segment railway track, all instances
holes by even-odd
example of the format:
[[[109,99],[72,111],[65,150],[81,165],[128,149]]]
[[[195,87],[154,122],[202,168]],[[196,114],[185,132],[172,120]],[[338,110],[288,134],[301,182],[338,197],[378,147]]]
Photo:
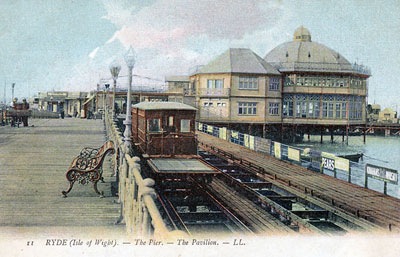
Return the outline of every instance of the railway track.
[[[223,163],[221,168],[228,168],[234,165],[269,183],[273,186],[283,189],[286,193],[294,195],[302,202],[317,206],[326,211],[336,220],[341,227],[344,225],[345,230],[361,230],[373,231],[382,230],[381,226],[386,224],[384,220],[394,222],[398,217],[389,211],[380,211],[382,215],[371,216],[367,215],[378,211],[376,207],[370,208],[371,194],[376,194],[376,200],[378,201],[382,194],[360,189],[354,190],[355,186],[324,175],[324,180],[320,178],[321,174],[314,173],[297,166],[279,161],[266,156],[260,159],[261,154],[245,149],[240,153],[236,148],[242,149],[244,147],[235,146],[227,152],[215,147],[213,142],[209,145],[204,142],[209,142],[207,138],[198,145],[203,150],[209,152],[227,162],[224,167]],[[385,209],[395,208],[396,205],[399,206],[397,200],[390,199],[388,202],[393,206],[385,206]],[[357,203],[348,202],[348,199],[354,199],[355,192],[357,192]],[[338,196],[342,197],[338,201]],[[221,165],[217,163],[213,165]]]
[[[362,222],[355,222],[335,210],[325,208],[310,202],[308,198],[294,194],[254,173],[234,163],[230,163],[213,154],[200,150],[200,154],[207,163],[219,169],[222,172],[206,183],[192,176],[179,177],[171,179],[164,178],[156,183],[156,187],[158,194],[159,205],[162,210],[163,218],[168,221],[171,230],[179,229],[190,235],[235,233],[240,234],[281,234],[299,232],[326,234],[332,234],[345,233],[351,231],[361,231],[370,230],[369,224]]]
[[[201,233],[233,233],[242,234],[265,233],[287,233],[294,232],[294,230],[256,204],[246,198],[223,181],[217,178],[213,178],[211,182],[206,184],[197,182],[194,178],[189,178],[184,181],[162,181],[163,186],[157,188],[160,204],[163,208],[163,213],[164,219],[169,221],[171,229],[179,229],[184,231],[190,235]]]
[[[304,191],[299,190],[298,182],[292,183],[293,177],[288,178],[284,171],[278,175],[247,160],[237,159],[231,154],[205,144],[199,144],[202,149],[199,153],[207,164],[216,168],[221,172],[209,180],[203,180],[197,175],[190,175],[156,178],[156,190],[158,194],[158,201],[164,219],[168,221],[169,228],[182,230],[191,235],[204,234],[235,233],[239,234],[268,233],[274,234],[300,232],[324,234],[335,234],[356,231],[368,231],[379,230],[378,226],[361,218],[352,216],[336,207],[335,203],[329,204],[321,200],[317,190],[304,187]],[[301,179],[314,180],[312,175]],[[148,167],[147,175],[151,176],[151,168]],[[281,167],[285,169],[285,162]]]
[[[230,208],[253,232],[258,233],[288,233],[295,231],[275,217],[270,214],[261,207],[255,204],[251,201],[244,197],[238,192],[230,187],[223,181],[219,179],[214,179],[211,183],[205,186],[217,197],[229,207],[226,208]]]
[[[167,220],[171,229],[178,229],[184,231],[190,235],[205,233],[234,233],[241,234],[252,233],[252,230],[245,224],[223,204],[216,199],[197,182],[189,177],[185,180],[162,181],[162,187],[158,186],[157,188],[159,203],[162,207],[162,213],[164,220]]]
[[[222,172],[206,184],[191,176],[172,179],[164,179],[156,183],[160,205],[162,206],[164,219],[168,220],[171,228],[183,230],[190,235],[206,233],[233,233],[244,234],[248,233],[277,234],[299,232],[308,232],[321,234],[342,233],[349,231],[366,230],[364,226],[351,222],[338,215],[286,191],[232,163],[226,162],[216,156],[206,152],[200,152],[204,160]]]
[[[226,161],[213,154],[204,151],[200,153],[205,161],[223,171],[222,180],[236,190],[240,194],[242,198],[245,197],[257,204],[291,228],[297,231],[303,232],[330,233],[340,233],[352,231],[368,231],[378,229],[373,224],[359,220],[322,203],[318,203],[308,196],[291,190],[289,186],[284,186],[270,178],[266,178],[256,170],[245,167],[237,163]]]

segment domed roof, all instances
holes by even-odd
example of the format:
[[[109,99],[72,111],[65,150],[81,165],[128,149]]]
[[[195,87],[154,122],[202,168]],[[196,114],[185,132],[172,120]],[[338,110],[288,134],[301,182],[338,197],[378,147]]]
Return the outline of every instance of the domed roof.
[[[311,41],[311,34],[307,29],[302,26],[295,31],[293,41],[284,43],[276,47],[267,54],[264,58],[266,61],[282,72],[289,71],[312,71],[327,72],[354,73],[355,71],[353,65],[345,58],[337,52],[321,44]]]
[[[311,35],[308,29],[307,29],[302,26],[295,31],[294,36],[294,41],[306,41],[311,42]]]

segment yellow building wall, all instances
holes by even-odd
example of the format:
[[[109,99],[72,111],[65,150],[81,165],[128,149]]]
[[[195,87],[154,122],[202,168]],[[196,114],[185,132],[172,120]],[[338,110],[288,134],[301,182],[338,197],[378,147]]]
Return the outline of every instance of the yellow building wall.
[[[258,122],[260,123],[265,122],[265,98],[261,98],[241,97],[240,98],[236,97],[232,97],[230,98],[231,102],[231,119],[232,121],[241,122]],[[239,102],[248,102],[257,103],[256,108],[257,106],[257,114],[255,115],[239,115],[238,112],[239,106]]]

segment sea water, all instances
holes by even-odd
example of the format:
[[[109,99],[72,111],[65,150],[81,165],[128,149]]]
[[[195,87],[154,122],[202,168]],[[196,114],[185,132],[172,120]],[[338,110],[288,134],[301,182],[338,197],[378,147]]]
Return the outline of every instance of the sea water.
[[[357,163],[352,163],[351,182],[364,187],[365,179],[365,164],[371,164],[400,171],[400,137],[367,136],[365,145],[363,142],[363,136],[349,136],[348,145],[344,142],[342,142],[342,136],[335,136],[333,144],[330,141],[330,136],[323,136],[323,144],[320,143],[320,136],[311,136],[309,142],[306,136],[303,143],[296,144],[292,146],[303,148],[312,148],[320,151],[332,153],[338,155],[362,153],[364,154],[364,158]],[[372,178],[368,178],[368,188],[372,189],[379,192],[383,192],[384,184],[383,182]],[[400,199],[400,187],[391,183],[387,183],[387,194]],[[347,181],[348,174],[338,173],[338,178]],[[326,173],[329,175],[334,175]]]

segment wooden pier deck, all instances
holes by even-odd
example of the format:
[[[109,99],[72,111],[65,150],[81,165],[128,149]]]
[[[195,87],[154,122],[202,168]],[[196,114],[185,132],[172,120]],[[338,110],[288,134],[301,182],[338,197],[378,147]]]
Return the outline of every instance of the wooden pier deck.
[[[73,158],[77,156],[84,146],[99,147],[105,142],[104,124],[102,120],[86,120],[70,118],[68,119],[31,119],[29,127],[12,128],[9,126],[0,128],[0,227],[29,227],[45,226],[50,227],[54,226],[77,227],[68,231],[83,232],[89,227],[97,231],[103,229],[123,234],[124,226],[114,225],[119,216],[120,205],[113,202],[117,197],[111,197],[111,181],[115,181],[110,166],[111,156],[106,157],[103,167],[103,172],[105,183],[98,182],[99,191],[104,191],[105,198],[101,198],[96,194],[91,183],[87,185],[76,184],[66,199],[62,197],[61,191],[67,189],[69,184],[66,179],[65,174]]]
[[[389,196],[348,183],[320,173],[314,172],[300,166],[287,163],[255,151],[201,132],[197,132],[199,142],[214,148],[222,150],[227,153],[231,154],[234,158],[247,161],[264,169],[268,173],[267,177],[271,178],[275,181],[299,193],[318,200],[347,213],[378,225],[386,230],[391,230],[400,231],[400,199]]]

